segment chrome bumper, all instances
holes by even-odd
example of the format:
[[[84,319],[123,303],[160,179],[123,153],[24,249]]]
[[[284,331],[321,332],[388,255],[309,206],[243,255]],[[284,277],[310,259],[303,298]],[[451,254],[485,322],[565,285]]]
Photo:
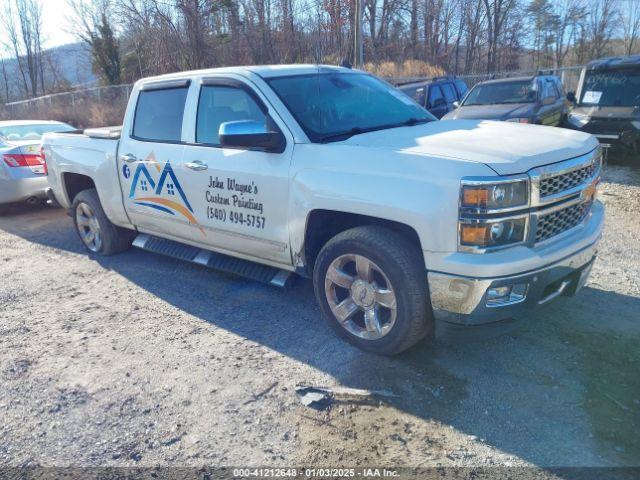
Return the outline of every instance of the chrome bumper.
[[[432,307],[436,319],[450,323],[465,325],[476,325],[517,318],[533,308],[549,302],[562,295],[569,296],[573,295],[585,284],[597,252],[597,242],[560,261],[537,270],[517,275],[492,278],[474,278],[435,272],[427,273]],[[514,285],[526,285],[524,298],[518,298],[499,305],[492,305],[487,299],[488,289]]]

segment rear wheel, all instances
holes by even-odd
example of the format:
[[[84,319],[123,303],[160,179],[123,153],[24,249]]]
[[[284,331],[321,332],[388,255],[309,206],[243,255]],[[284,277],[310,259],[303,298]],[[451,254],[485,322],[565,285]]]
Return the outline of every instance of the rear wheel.
[[[129,248],[133,239],[133,232],[116,226],[108,219],[102,207],[95,189],[89,189],[80,192],[75,198],[72,205],[72,215],[77,232],[83,244],[89,251],[102,255],[108,255],[120,252]]]
[[[396,354],[412,346],[433,331],[433,318],[427,293],[427,282],[420,250],[391,230],[375,226],[365,226],[351,229],[336,236],[323,247],[317,258],[314,270],[314,285],[316,296],[325,318],[336,332],[360,348],[375,353],[387,355]]]

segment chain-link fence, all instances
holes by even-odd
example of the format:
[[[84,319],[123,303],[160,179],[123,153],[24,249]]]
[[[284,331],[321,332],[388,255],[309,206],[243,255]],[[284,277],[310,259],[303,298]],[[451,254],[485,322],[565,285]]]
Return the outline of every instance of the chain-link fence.
[[[63,121],[80,128],[113,125],[121,124],[132,84],[99,87],[49,95],[32,99],[15,102],[7,103],[2,116],[11,119],[47,119]],[[555,69],[541,70],[542,73],[560,76],[566,91],[576,91],[582,66],[574,66]],[[471,89],[478,82],[490,79],[532,75],[537,71],[520,71],[518,72],[504,72],[493,74],[483,74],[459,75]],[[387,78],[392,83],[397,84],[422,80],[418,78],[407,78]]]
[[[12,119],[47,119],[63,121],[80,128],[121,124],[131,90],[132,84],[100,87],[49,95],[32,99],[9,103],[5,105],[5,117]]]

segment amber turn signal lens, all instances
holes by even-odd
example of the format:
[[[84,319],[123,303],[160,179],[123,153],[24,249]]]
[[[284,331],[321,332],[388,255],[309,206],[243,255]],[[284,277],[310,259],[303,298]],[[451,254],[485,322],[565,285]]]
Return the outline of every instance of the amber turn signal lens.
[[[488,225],[485,224],[481,225],[461,225],[461,240],[463,244],[471,245],[484,246],[488,244],[490,229]]]
[[[468,188],[463,190],[463,205],[468,206],[485,207],[488,202],[488,190],[485,188],[480,189],[478,188]]]

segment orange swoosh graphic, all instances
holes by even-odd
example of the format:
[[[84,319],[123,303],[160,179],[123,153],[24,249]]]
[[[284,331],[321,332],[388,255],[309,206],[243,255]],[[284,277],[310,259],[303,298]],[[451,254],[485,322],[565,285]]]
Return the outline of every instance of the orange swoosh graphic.
[[[174,201],[167,199],[156,197],[143,197],[141,198],[137,198],[134,200],[139,201],[157,203],[173,209],[177,211],[183,215],[194,225],[199,226],[199,225],[196,219],[187,208],[180,204]]]

